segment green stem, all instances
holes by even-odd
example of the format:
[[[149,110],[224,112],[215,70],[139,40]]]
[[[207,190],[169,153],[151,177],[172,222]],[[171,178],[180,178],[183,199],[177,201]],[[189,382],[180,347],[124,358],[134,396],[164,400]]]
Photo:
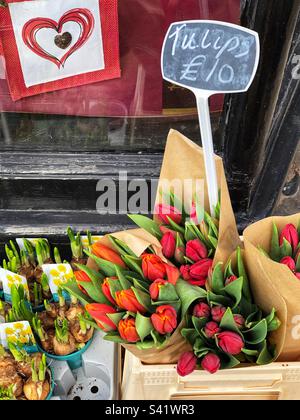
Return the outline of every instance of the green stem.
[[[23,240],[26,252],[28,255],[29,260],[32,265],[34,265],[36,264],[35,253],[35,249],[31,242],[28,240],[24,238]]]
[[[83,314],[78,314],[78,318],[80,326],[81,333],[85,335],[87,333],[88,327],[87,323],[83,316],[81,315]]]
[[[65,299],[63,295],[63,291],[61,287],[59,287],[58,290],[59,304],[60,308],[64,308],[65,306]]]
[[[36,254],[38,265],[41,267],[44,263],[43,252],[41,244],[38,242],[37,241],[36,248]]]
[[[41,321],[38,317],[37,313],[32,319],[32,325],[41,342],[43,342],[47,340],[47,335],[44,330],[42,326]]]
[[[49,282],[47,275],[44,273],[43,272],[41,279],[41,284],[42,290],[46,293],[48,293],[50,291]]]
[[[68,321],[65,319],[61,320],[63,319],[58,318],[54,323],[55,327],[55,333],[57,341],[63,344],[68,344],[69,342],[69,338]]]
[[[50,312],[52,308],[51,307],[50,303],[46,300],[44,300],[44,305],[47,312]]]
[[[32,377],[32,381],[36,383],[40,381],[39,380],[38,374],[36,370],[35,364],[35,360],[32,360],[31,365]]]
[[[40,362],[39,367],[38,374],[38,378],[40,382],[44,382],[46,377],[46,368],[47,370],[46,357],[44,353]]]
[[[55,247],[53,253],[54,251],[54,259],[56,263],[57,264],[61,264],[62,262],[61,256],[59,251],[57,247]]]

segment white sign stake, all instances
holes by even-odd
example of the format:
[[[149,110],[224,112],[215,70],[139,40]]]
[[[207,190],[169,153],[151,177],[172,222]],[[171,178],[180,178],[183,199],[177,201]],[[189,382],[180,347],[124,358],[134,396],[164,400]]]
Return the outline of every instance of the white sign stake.
[[[226,93],[237,93],[247,91],[251,85],[255,76],[259,62],[260,50],[259,36],[256,32],[228,23],[213,21],[196,20],[172,23],[165,38],[162,54],[162,73],[165,80],[190,90],[196,95],[204,156],[211,214],[214,215],[216,206],[218,202],[218,186],[211,125],[209,105],[209,97],[215,94]]]

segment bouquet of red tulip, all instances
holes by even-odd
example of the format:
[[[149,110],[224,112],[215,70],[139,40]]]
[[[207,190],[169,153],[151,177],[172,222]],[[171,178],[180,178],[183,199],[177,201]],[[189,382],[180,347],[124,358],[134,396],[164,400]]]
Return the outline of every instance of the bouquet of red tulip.
[[[193,347],[193,351],[183,353],[178,363],[177,370],[182,377],[191,373],[198,365],[210,373],[214,373],[221,369],[227,369],[235,367],[243,363],[267,364],[273,361],[276,356],[275,347],[269,343],[269,334],[281,327],[274,308],[270,314],[263,314],[262,310],[253,302],[249,285],[248,277],[240,248],[236,254],[236,267],[234,271],[231,259],[223,271],[222,263],[217,264],[211,275],[210,288],[207,292],[203,291],[203,298],[193,302],[188,312],[186,327],[182,330],[182,334]]]
[[[265,309],[270,309],[269,303],[270,295],[276,302],[276,307],[283,325],[286,325],[286,333],[282,351],[279,360],[282,361],[295,361],[300,359],[299,337],[300,289],[299,281],[300,275],[299,226],[300,214],[295,215],[284,217],[271,217],[260,221],[248,227],[244,233],[246,259],[252,282],[256,285],[255,290],[255,298],[259,305]]]
[[[273,224],[273,228],[271,244],[270,249],[270,255],[265,250],[260,249],[273,260],[287,266],[291,271],[295,274],[296,278],[300,280],[300,243],[299,239],[300,229],[300,217],[299,219],[298,228],[293,224],[288,224],[284,227],[280,233],[275,223]]]
[[[201,208],[196,198],[192,206],[191,214],[188,215],[184,212],[183,207],[178,198],[171,193],[167,198],[173,204],[158,204],[155,209],[156,222],[142,215],[130,215],[129,217],[139,226],[155,236],[160,242],[164,256],[180,269],[181,276],[190,284],[196,286],[205,287],[208,278],[208,274],[213,265],[213,261],[218,243],[219,229],[218,231],[219,221],[220,203],[218,203],[215,213],[215,217],[213,218]]]
[[[71,282],[66,285],[65,289],[83,302],[88,313],[95,322],[94,326],[106,332],[105,339],[122,344],[142,360],[148,363],[176,363],[179,355],[190,347],[180,334],[182,318],[193,299],[202,297],[202,289],[197,288],[180,279],[180,272],[162,256],[156,254],[154,249],[159,249],[159,243],[153,238],[152,244],[146,241],[147,233],[140,230],[105,236],[102,241],[92,245],[91,252],[85,251],[90,258],[88,266],[78,264],[79,271],[75,272],[77,285]],[[140,242],[142,253],[135,253],[124,240],[124,235],[137,243]],[[140,232],[137,236],[133,232]]]

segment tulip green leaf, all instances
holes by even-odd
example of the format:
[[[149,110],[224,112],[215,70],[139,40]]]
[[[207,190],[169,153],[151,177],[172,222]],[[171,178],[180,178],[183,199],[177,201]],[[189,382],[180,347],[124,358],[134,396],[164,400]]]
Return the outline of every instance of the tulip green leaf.
[[[278,229],[275,223],[273,222],[272,234],[271,245],[270,255],[272,260],[279,262],[281,258],[281,254],[279,240],[279,234]]]
[[[249,280],[246,271],[243,260],[241,249],[239,246],[237,249],[237,259],[238,273],[239,277],[243,277],[243,294],[246,299],[250,302],[252,302],[253,301],[249,283]]]
[[[93,302],[91,298],[90,298],[81,291],[78,287],[75,281],[69,281],[61,287],[71,295],[75,297],[85,306],[88,304]]]
[[[247,328],[251,328],[255,325],[262,320],[262,311],[257,308],[256,308],[255,312],[251,313],[247,318],[245,324]]]
[[[192,304],[196,301],[200,299],[205,299],[207,296],[207,292],[199,287],[190,285],[190,284],[185,281],[181,279],[179,279],[176,284],[176,290],[179,297],[182,303],[182,318],[185,316],[188,311],[188,310]]]
[[[157,331],[153,329],[151,332],[151,335],[154,341],[156,349],[160,349],[160,348],[164,347],[169,337],[160,335]]]
[[[290,243],[289,243],[284,237],[282,246],[280,248],[280,258],[284,258],[284,257],[288,256],[292,257],[293,255],[293,249]]]
[[[136,343],[137,350],[138,349],[143,351],[147,350],[150,350],[154,348],[155,348],[155,344],[153,340],[144,340],[146,341]]]
[[[81,271],[84,271],[95,285],[100,284],[98,283],[104,280],[105,276],[99,272],[93,270],[85,265],[79,264],[75,264],[77,268]]]
[[[239,305],[242,298],[243,284],[244,280],[241,276],[240,278],[229,284],[223,289],[224,292],[235,300],[235,303],[233,308],[235,308]]]
[[[216,204],[214,211],[215,209],[215,218],[218,220],[220,220],[221,205],[221,201],[219,196],[219,199],[217,205]]]
[[[205,220],[208,225],[211,229],[216,239],[217,238],[219,237],[219,233],[218,229],[210,215],[206,212],[205,213]]]
[[[119,253],[121,255],[129,255],[134,257],[138,257],[137,256],[127,245],[127,244],[117,238],[116,239],[113,235],[109,235],[109,238],[112,243],[114,247]]]
[[[104,332],[103,331],[103,329],[99,327],[97,323],[89,318],[84,318],[84,319],[88,325],[89,325],[96,330]]]
[[[200,318],[193,316],[192,317],[192,321],[195,328],[197,332],[201,337],[202,333],[202,329],[204,328],[208,321],[206,318]]]
[[[208,235],[208,238],[214,250],[215,249],[216,249],[218,245],[218,240],[213,237],[214,236]]]
[[[241,301],[239,305],[239,309],[241,314],[246,318],[254,313],[256,313],[258,310],[258,306],[250,302],[243,297],[242,297]]]
[[[263,342],[266,338],[268,333],[268,330],[267,323],[265,319],[259,322],[259,323],[249,330],[245,332],[243,332],[244,339],[247,344],[256,345]]]
[[[113,331],[108,333],[104,336],[104,338],[107,342],[108,341],[120,344],[128,344],[128,342],[127,341],[122,339],[118,332]]]
[[[167,216],[167,221],[168,219],[169,224],[175,231],[180,233],[183,234],[185,233],[185,231],[184,227],[181,226],[174,222],[171,218]]]
[[[112,277],[116,276],[115,265],[115,264],[101,258],[100,258],[86,250],[84,252],[91,258],[96,262],[101,272],[103,272],[106,277]]]
[[[265,249],[260,246],[257,247],[261,254],[268,258],[270,258],[269,254],[267,253]]]
[[[91,282],[78,282],[84,289],[87,292],[89,296],[94,302],[104,304],[110,304],[110,303],[104,295],[101,289],[101,287],[99,284],[96,288]]]
[[[217,354],[220,357],[221,361],[221,369],[231,369],[239,365],[240,365],[240,361],[235,357],[226,353],[221,352]]]
[[[127,216],[138,226],[154,236],[159,240],[162,238],[162,234],[157,223],[151,219],[145,216],[141,215],[136,215],[132,214]]]
[[[224,276],[226,279],[231,276],[233,276],[236,274],[233,271],[232,266],[232,262],[233,261],[229,260],[225,268],[224,272]]]
[[[203,357],[204,356],[210,352],[211,350],[207,345],[204,339],[198,337],[195,342],[193,346],[193,350],[195,355],[199,358]]]
[[[134,286],[135,287],[142,290],[143,291],[147,293],[149,292],[149,286],[145,281],[134,279],[135,278],[130,279],[130,277],[127,277],[128,280],[132,280],[132,282]]]
[[[220,324],[220,328],[227,331],[228,330],[236,333],[242,336],[241,332],[237,326],[235,322],[234,317],[230,308],[227,308],[227,309],[222,319]]]
[[[115,265],[116,275],[117,276],[122,287],[125,290],[129,289],[132,285],[130,281],[126,278],[126,276],[123,271],[119,266]]]
[[[296,263],[296,272],[298,272],[299,274],[300,270],[300,253],[299,253]]]
[[[140,290],[135,287],[130,288],[132,289],[139,303],[146,309],[151,313],[155,312],[154,311],[153,307],[151,304],[151,300],[150,295]]]
[[[223,265],[222,263],[218,263],[214,269],[213,271],[212,280],[212,291],[217,294],[219,294],[226,295],[226,293],[224,294],[224,284],[223,271],[222,269]]]
[[[119,323],[122,319],[123,319],[126,313],[127,312],[121,312],[117,313],[107,313],[107,317],[114,323],[117,328]]]
[[[207,293],[207,298],[210,305],[221,305],[227,307],[229,306],[230,308],[233,304],[233,303],[231,299],[225,296],[214,294],[213,292],[209,291]]]
[[[186,242],[196,239],[197,239],[197,235],[194,230],[193,228],[194,224],[189,222],[186,222],[185,225],[185,233],[184,235]]]
[[[243,350],[242,348],[242,353],[243,353],[248,356],[251,357],[257,357],[259,355],[259,351],[257,350],[253,350],[244,348]]]
[[[196,340],[199,336],[197,331],[193,328],[185,328],[181,330],[181,334],[185,340],[191,344],[192,346],[194,345]]]
[[[144,339],[150,335],[152,330],[153,330],[153,326],[150,318],[148,317],[146,317],[138,313],[136,316],[136,318],[135,323],[137,332],[142,342],[144,341]]]
[[[275,358],[275,355],[268,349],[268,345],[266,340],[265,340],[262,345],[260,353],[258,358],[256,362],[259,365],[265,365],[273,362]]]
[[[124,290],[119,280],[115,279],[108,278],[108,282],[110,291],[113,298],[116,299],[116,293],[121,291]]]
[[[130,256],[126,255],[128,256],[122,256],[122,258],[126,265],[131,269],[136,272],[144,278],[144,276],[142,268],[142,263],[141,258],[134,257]]]
[[[179,298],[174,285],[170,283],[168,283],[159,288],[159,296],[158,300],[161,301],[177,301],[178,299]]]

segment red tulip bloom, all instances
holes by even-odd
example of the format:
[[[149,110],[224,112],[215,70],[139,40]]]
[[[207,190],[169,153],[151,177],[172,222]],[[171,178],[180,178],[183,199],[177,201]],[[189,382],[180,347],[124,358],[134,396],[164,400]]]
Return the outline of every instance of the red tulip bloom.
[[[105,297],[114,305],[116,304],[116,302],[112,295],[110,288],[109,280],[118,280],[118,278],[116,277],[113,277],[109,278],[105,278],[102,284],[102,291]]]
[[[88,295],[88,294],[84,288],[79,282],[83,282],[90,283],[92,282],[89,276],[83,271],[76,271],[74,272],[74,276],[75,276],[78,288],[86,295]]]
[[[205,285],[210,269],[212,268],[213,262],[211,259],[204,259],[200,261],[191,266],[189,271],[190,277],[189,283],[194,285],[203,286]]]
[[[161,279],[157,279],[151,284],[149,290],[151,298],[154,301],[158,300],[161,287],[169,283],[167,282],[169,281]]]
[[[216,334],[218,334],[220,331],[219,325],[215,322],[210,322],[206,324],[205,329],[205,333],[208,338],[214,338]]]
[[[234,282],[238,279],[238,277],[234,275],[233,275],[229,277],[228,277],[225,282],[225,286],[226,286]]]
[[[212,314],[212,318],[215,322],[219,323],[221,322],[224,315],[226,311],[226,308],[222,306],[216,306],[212,308],[211,313]]]
[[[203,359],[201,365],[202,368],[206,371],[212,374],[216,373],[221,367],[221,363],[220,359],[216,354],[212,353],[208,353]]]
[[[292,257],[286,256],[288,257],[284,257],[280,262],[282,264],[287,266],[291,271],[295,271],[296,269],[296,264]]]
[[[175,253],[176,244],[176,240],[172,234],[172,233],[169,232],[164,234],[161,240],[162,250],[164,256],[169,259],[173,258]]]
[[[239,329],[243,329],[243,328],[245,324],[245,320],[243,316],[238,314],[237,314],[235,315],[234,316],[234,320],[236,324]]]
[[[163,335],[171,333],[176,329],[177,325],[177,315],[176,311],[172,306],[168,305],[165,305],[161,306],[156,309],[156,313],[151,315],[151,320],[154,327],[156,331]]]
[[[186,247],[186,256],[196,263],[197,262],[199,261],[207,258],[208,252],[206,247],[199,239],[195,239],[195,240],[188,241]]]
[[[177,232],[165,226],[161,225],[159,228],[162,234],[165,235],[167,233],[171,233],[176,240],[177,234]]]
[[[182,214],[175,207],[163,204],[160,204],[155,207],[155,213],[161,222],[162,222],[167,225],[171,224],[170,223],[168,219],[170,219],[177,224],[180,224],[182,220]]]
[[[291,244],[294,252],[295,252],[298,246],[299,242],[299,237],[298,232],[296,228],[293,224],[289,224],[285,226],[285,227],[282,231],[280,237],[280,245],[282,245],[285,239]]]
[[[187,352],[182,354],[178,362],[177,367],[177,372],[180,376],[184,377],[189,375],[190,374],[196,369],[197,363],[197,358],[194,354],[193,352]]]
[[[119,254],[110,248],[98,242],[92,245],[92,253],[98,257],[105,260],[117,265],[121,266],[122,268],[126,268],[126,266],[124,262],[119,255]]]
[[[197,215],[196,205],[193,201],[190,212],[190,218],[191,222],[195,223],[197,226],[199,223]]]
[[[197,317],[198,318],[207,318],[207,320],[210,316],[211,312],[210,306],[208,304],[204,303],[201,302],[194,307],[193,312],[193,316]]]
[[[233,332],[227,331],[229,332],[223,332],[218,335],[218,344],[219,346],[224,352],[234,356],[240,354],[241,352],[244,347],[244,342],[240,335],[237,334]]]
[[[300,281],[300,273],[295,273],[295,275]]]
[[[117,291],[116,294],[116,303],[118,307],[127,311],[134,313],[139,313],[143,314],[147,311],[138,301],[132,289],[126,289],[128,290]]]
[[[143,254],[142,257],[142,268],[144,276],[151,281],[155,281],[157,279],[161,279],[165,278],[166,274],[166,270],[165,265],[159,256],[152,254]]]
[[[120,335],[122,339],[130,343],[135,343],[141,340],[137,332],[135,324],[135,319],[131,317],[120,321],[118,325],[118,330]]]
[[[175,267],[168,264],[165,264],[166,275],[168,282],[174,285],[175,286],[180,276],[180,272],[179,272],[178,268]]]
[[[110,319],[107,315],[108,314],[112,314],[117,313],[116,309],[108,305],[104,304],[92,303],[94,304],[90,304],[86,305],[86,310],[97,323],[97,324],[103,331],[107,332],[117,330],[116,326]]]

